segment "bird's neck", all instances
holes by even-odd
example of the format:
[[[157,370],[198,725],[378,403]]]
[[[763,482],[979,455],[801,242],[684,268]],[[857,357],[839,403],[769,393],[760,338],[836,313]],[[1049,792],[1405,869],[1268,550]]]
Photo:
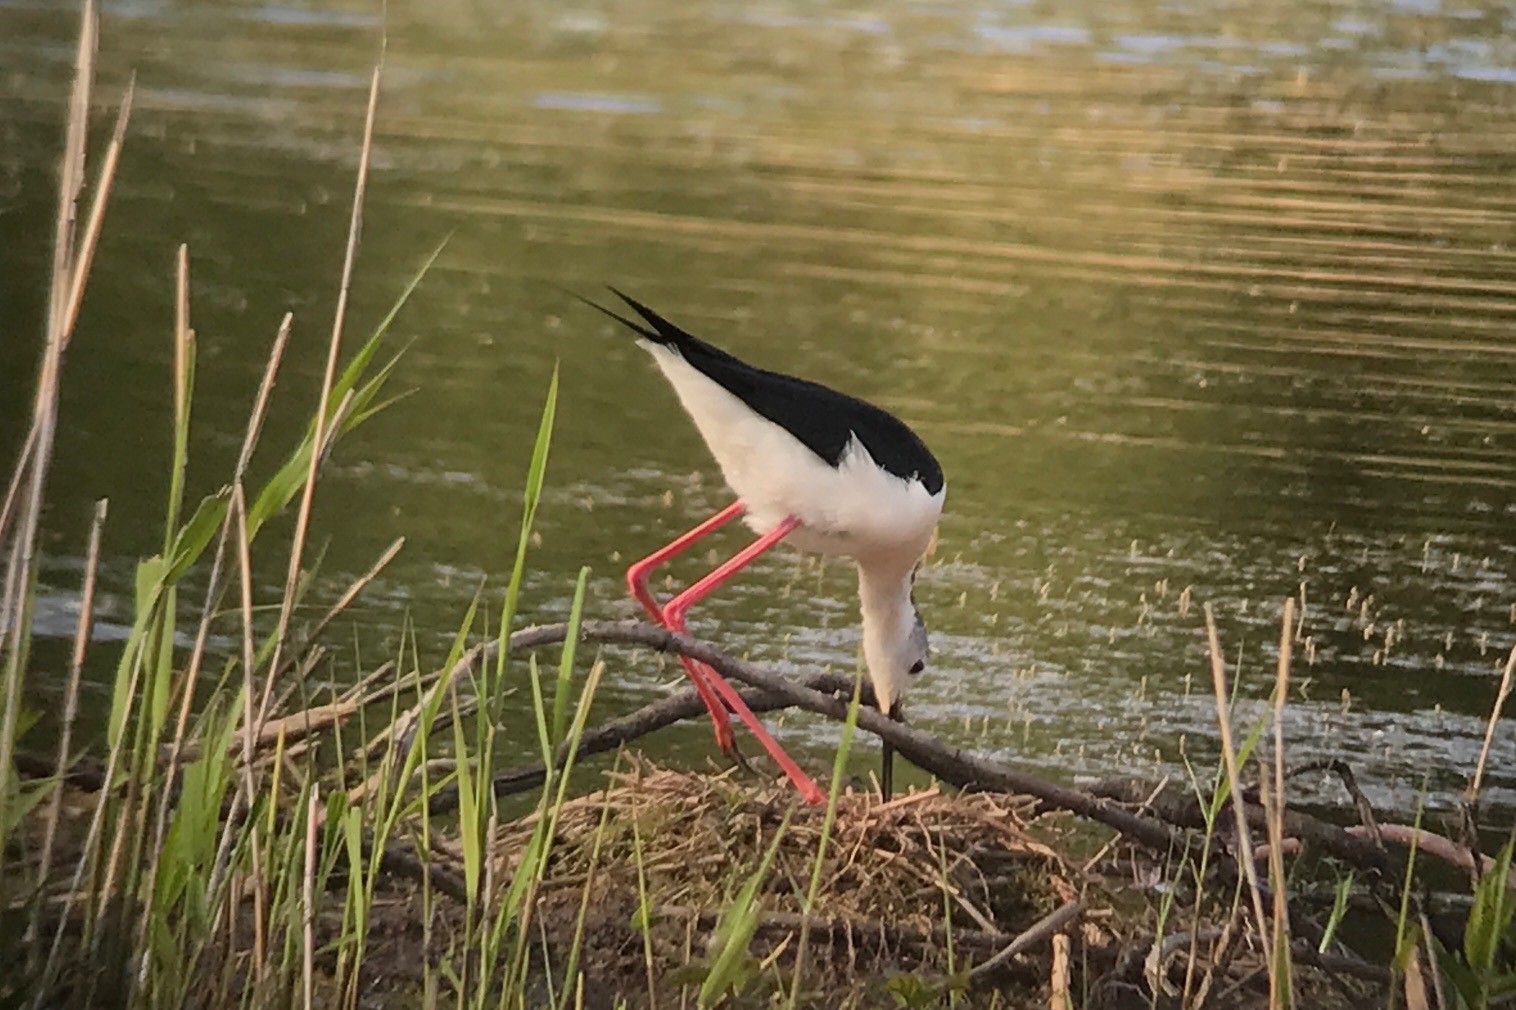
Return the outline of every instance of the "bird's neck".
[[[859,589],[862,621],[861,634],[865,662],[880,711],[888,712],[909,685],[909,676],[900,659],[915,623],[916,613],[911,597],[910,567],[859,565]]]

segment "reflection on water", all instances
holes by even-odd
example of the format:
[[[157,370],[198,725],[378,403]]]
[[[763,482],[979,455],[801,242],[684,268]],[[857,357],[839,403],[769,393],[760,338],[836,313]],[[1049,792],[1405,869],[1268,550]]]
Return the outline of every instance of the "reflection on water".
[[[963,3],[689,5],[647,0],[554,6],[391,5],[387,26],[368,4],[200,4],[134,0],[107,5],[103,93],[139,73],[134,128],[72,360],[54,482],[43,627],[66,634],[90,501],[112,498],[106,622],[123,620],[134,555],[155,549],[166,441],[170,262],[175,243],[190,243],[201,360],[194,470],[206,488],[225,470],[279,315],[295,310],[297,333],[267,445],[287,445],[319,373],[369,67],[386,30],[385,87],[354,318],[369,325],[439,239],[453,240],[398,325],[412,341],[400,380],[416,391],[347,450],[317,500],[331,596],[400,534],[409,541],[361,610],[366,656],[386,650],[410,615],[431,641],[448,635],[482,578],[498,582],[510,552],[530,433],[555,359],[565,389],[528,605],[533,619],[562,615],[578,565],[592,565],[592,610],[631,617],[618,572],[627,561],[726,502],[695,435],[642,353],[555,289],[614,283],[755,362],[803,372],[886,404],[910,420],[942,458],[951,489],[939,550],[917,588],[937,652],[909,715],[932,729],[1034,766],[1094,774],[1115,766],[1172,771],[1181,752],[1212,748],[1199,605],[1212,602],[1250,699],[1266,696],[1281,598],[1301,600],[1293,753],[1349,754],[1382,801],[1408,808],[1423,783],[1456,787],[1472,763],[1503,657],[1516,639],[1516,344],[1516,201],[1511,197],[1516,19],[1506,4],[1297,2],[1281,5]],[[75,26],[50,3],[0,0],[0,286],[11,336],[0,344],[0,446],[14,448],[41,314],[54,156]],[[798,666],[855,662],[853,585],[844,567],[780,556],[696,614],[695,626],[759,657]],[[602,707],[622,709],[662,692],[677,670],[640,659],[618,666]],[[1492,757],[1498,801],[1516,802],[1516,734],[1502,727]],[[791,718],[786,731],[828,748],[829,729]],[[699,755],[706,734],[692,727],[666,744]],[[274,600],[283,573],[270,557],[262,599]],[[96,657],[109,666],[109,623]]]

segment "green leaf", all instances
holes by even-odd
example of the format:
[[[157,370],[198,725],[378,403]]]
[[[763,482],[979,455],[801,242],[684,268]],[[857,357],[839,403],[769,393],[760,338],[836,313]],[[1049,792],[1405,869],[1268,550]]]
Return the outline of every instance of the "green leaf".
[[[154,556],[138,562],[135,574],[134,621],[123,648],[113,681],[111,711],[107,725],[108,743],[112,750],[119,745],[126,728],[133,692],[144,690],[138,675],[164,591],[168,565],[162,557]]]
[[[703,983],[710,976],[710,967],[702,962],[696,961],[679,966],[668,972],[665,978],[667,983],[676,986],[689,986]]]
[[[16,739],[24,738],[29,731],[38,723],[42,714],[40,710],[29,707],[22,707],[17,716],[15,734]]]
[[[483,833],[481,827],[480,805],[476,796],[470,757],[468,753],[462,717],[458,709],[457,692],[449,689],[453,716],[452,720],[459,806],[460,841],[463,848],[465,879],[469,905],[472,905],[477,894],[483,865]],[[488,772],[482,770],[482,776],[487,780]]]
[[[168,584],[176,583],[188,568],[198,560],[219,530],[226,516],[231,496],[230,489],[223,489],[215,494],[203,498],[188,522],[180,529],[175,538],[168,565],[161,580]]]
[[[919,975],[901,973],[889,977],[884,987],[894,1000],[897,1006],[918,1010],[929,1006],[938,1000],[940,993],[939,987]]]
[[[341,824],[349,871],[349,892],[361,892],[363,888],[356,883],[364,876],[364,861],[362,849],[362,837],[363,811],[359,807],[349,806],[344,815]]]
[[[1208,827],[1212,825],[1231,794],[1230,782],[1226,772],[1226,765],[1223,759],[1217,770],[1217,778],[1211,801],[1205,815],[1205,819]],[[1236,756],[1235,767],[1240,770],[1246,766],[1267,725],[1267,716],[1261,714],[1239,747]]]
[[[1496,858],[1493,866],[1481,878],[1475,892],[1464,934],[1464,953],[1467,963],[1478,972],[1489,972],[1495,967],[1501,939],[1511,924],[1512,908],[1508,906],[1508,884],[1514,842],[1508,841]]]
[[[318,889],[322,887],[326,879],[334,867],[340,850],[339,844],[346,820],[346,815],[351,805],[342,789],[334,789],[327,793],[324,806],[324,815],[321,821],[321,844],[322,864],[318,873]],[[302,793],[300,810],[304,813],[308,808],[310,786],[307,785]]]
[[[582,619],[589,568],[585,565],[579,571],[572,600],[568,628],[562,651],[553,704],[552,735],[554,749],[563,742],[567,724],[568,705],[573,667]]]
[[[393,322],[435,263],[452,238],[450,233],[434,249],[424,261],[392,305],[360,352],[341,374],[339,382],[343,389],[350,388],[364,369],[377,346],[379,340],[389,329]]]
[[[529,655],[528,660],[529,682],[532,694],[533,708],[544,767],[548,769],[547,781],[544,785],[545,795],[549,789],[555,768],[552,738],[541,683],[541,673],[535,655]]]
[[[370,408],[370,404],[382,389],[400,358],[397,353],[375,374],[359,385],[392,322],[446,246],[445,239],[425,261],[375,330],[353,356],[333,383],[323,427],[329,424],[348,393],[353,392],[348,414],[337,432],[326,435],[328,441],[348,432],[380,410],[384,404]],[[255,536],[267,520],[287,506],[302,487],[309,472],[311,455],[315,447],[315,418],[311,419],[300,443],[254,498],[248,509],[247,523],[250,538]]]
[[[525,485],[523,514],[516,552],[510,580],[507,585],[499,627],[502,644],[497,657],[497,671],[503,671],[506,657],[505,641],[509,635],[516,611],[521,586],[524,578],[525,562],[532,529],[544,482],[556,409],[560,372],[555,364],[541,414]]]
[[[513,875],[502,906],[503,919],[518,920],[523,912],[528,888],[536,882],[544,861],[548,818],[540,816]]]
[[[202,752],[185,767],[180,780],[180,793],[159,859],[157,910],[161,916],[182,899],[191,925],[204,925],[206,891],[204,884],[215,859],[219,836],[221,808],[228,791],[234,785],[229,766],[229,754],[241,707],[240,689],[225,713],[213,712],[207,716],[207,725],[213,728],[204,736]]]
[[[629,920],[631,928],[640,932],[649,929],[662,918],[656,912],[648,901],[644,898],[633,912]]]
[[[169,568],[168,564],[161,555],[154,555],[138,563],[135,575],[135,603],[136,613],[140,616],[151,609],[167,579]]]
[[[1467,965],[1455,954],[1450,952],[1434,939],[1438,967],[1444,980],[1450,983],[1460,999],[1456,1006],[1480,1006],[1483,986],[1476,972]]]
[[[160,738],[167,717],[169,697],[172,687],[174,638],[177,625],[177,592],[172,582],[165,584],[156,617],[149,632],[156,646],[156,654],[151,657],[151,665],[144,669],[144,701],[148,716],[148,740],[155,741]]]
[[[9,837],[31,811],[57,788],[58,780],[54,778],[44,779],[24,786],[13,778],[8,781],[8,788],[11,792],[11,797],[4,806],[5,814],[5,823],[0,825],[0,837]]]
[[[173,425],[173,443],[170,464],[170,482],[165,516],[164,553],[167,554],[177,532],[180,512],[182,505],[184,481],[188,458],[188,439],[193,397],[195,366],[195,341],[190,338],[185,347],[186,356],[182,388],[173,390],[176,409]]]
[[[1350,870],[1347,876],[1338,881],[1335,890],[1334,903],[1324,928],[1322,937],[1318,946],[1318,953],[1326,953],[1339,926],[1346,913],[1348,899],[1356,875]]]

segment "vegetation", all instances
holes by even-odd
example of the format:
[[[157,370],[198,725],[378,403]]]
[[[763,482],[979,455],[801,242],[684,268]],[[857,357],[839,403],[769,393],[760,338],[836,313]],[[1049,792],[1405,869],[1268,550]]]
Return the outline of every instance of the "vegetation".
[[[305,538],[325,461],[350,432],[385,407],[395,358],[380,355],[385,332],[440,250],[433,252],[376,330],[344,358],[345,309],[361,223],[366,167],[358,172],[343,276],[318,403],[301,437],[261,483],[251,476],[291,320],[276,332],[237,461],[223,488],[195,503],[183,494],[196,374],[187,249],[177,259],[173,434],[161,551],[137,564],[134,621],[115,670],[105,740],[78,742],[73,731],[107,511],[102,501],[93,522],[60,733],[52,759],[38,760],[26,703],[41,518],[65,361],[129,115],[127,92],[82,220],[79,216],[96,21],[86,10],[67,128],[51,294],[33,420],[0,511],[5,564],[0,742],[0,1006],[790,1006],[1321,1007],[1359,1005],[1485,1009],[1516,1004],[1516,915],[1509,839],[1494,857],[1475,858],[1483,757],[1472,775],[1458,844],[1421,826],[1378,825],[1345,766],[1332,766],[1358,802],[1358,824],[1347,830],[1288,808],[1282,715],[1290,673],[1292,610],[1284,605],[1272,718],[1233,732],[1230,684],[1213,622],[1207,619],[1221,758],[1180,785],[1116,780],[1084,791],[1044,782],[948,747],[872,712],[855,678],[778,679],[709,645],[647,627],[587,623],[582,571],[562,626],[514,630],[559,395],[550,383],[527,474],[516,558],[496,610],[481,591],[440,663],[428,663],[413,636],[361,681],[321,699],[304,695],[307,674],[323,660],[322,634],[400,549],[398,542],[314,621],[295,626],[314,571]],[[581,641],[620,642],[688,652],[749,686],[755,709],[797,706],[837,719],[842,735],[827,805],[809,810],[771,782],[658,768],[622,749],[600,790],[570,794],[578,760],[699,710],[692,696],[675,697],[604,728],[588,725],[604,662],[580,657]],[[885,803],[845,774],[855,727],[884,737],[944,783]],[[528,769],[498,770],[497,726],[511,684],[529,685],[541,762]],[[274,620],[264,621],[252,595],[252,558],[277,541],[287,578]],[[1471,896],[1451,903],[1427,884],[1427,855],[1468,868]],[[502,798],[532,788],[537,796],[524,815],[505,817]],[[367,166],[379,83],[375,73],[360,165]],[[1489,724],[1493,734],[1516,664],[1514,651]],[[210,649],[212,629],[238,644],[227,656]],[[555,667],[532,649],[561,645]]]

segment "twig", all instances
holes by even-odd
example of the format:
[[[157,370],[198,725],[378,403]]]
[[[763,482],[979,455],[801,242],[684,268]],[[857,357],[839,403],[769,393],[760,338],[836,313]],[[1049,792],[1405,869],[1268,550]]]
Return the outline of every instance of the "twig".
[[[1072,942],[1066,931],[1053,934],[1052,941],[1051,963],[1049,974],[1049,1010],[1072,1010],[1073,1004],[1070,988],[1071,984],[1071,966]]]
[[[1393,890],[1398,890],[1401,868],[1363,832],[1345,829],[1300,811],[1285,810],[1283,814],[1286,840],[1297,839],[1366,870],[1370,870],[1382,877]],[[1156,818],[1177,827],[1197,829],[1206,827],[1206,819],[1194,792],[1172,785],[1153,796],[1150,782],[1139,779],[1123,778],[1102,781],[1087,787],[1093,795],[1130,804],[1145,802]],[[1257,830],[1266,828],[1264,811],[1256,804],[1248,804],[1245,809],[1249,825]]]
[[[314,882],[318,848],[320,803],[319,784],[312,782],[306,812],[306,828],[302,882],[302,990],[304,1010],[312,1010],[314,991],[314,929],[315,911]]]
[[[1153,802],[1156,816],[1137,815],[1114,802],[1112,794],[1062,787],[943,743],[920,730],[889,720],[867,704],[857,714],[857,726],[878,736],[890,738],[901,754],[941,780],[964,789],[1032,796],[1045,807],[1061,809],[1112,827],[1135,842],[1161,854],[1178,858],[1195,841],[1187,830],[1206,824],[1194,795],[1168,789]],[[582,624],[581,639],[590,642],[643,646],[690,656],[711,666],[726,677],[762,691],[766,696],[751,700],[766,708],[797,707],[840,721],[847,717],[849,680],[843,690],[829,696],[810,689],[800,679],[785,677],[727,655],[714,645],[644,623],[591,621]],[[1400,872],[1381,848],[1320,819],[1295,811],[1284,811],[1285,833],[1306,839],[1332,854],[1378,874],[1390,885],[1398,886]],[[514,652],[563,642],[568,626],[559,624],[525,628],[510,636],[509,648]],[[530,765],[504,772],[494,785],[498,793],[518,791],[541,781],[543,767]],[[473,663],[493,661],[497,649],[493,640],[471,650],[447,676],[462,676]],[[692,693],[648,708],[681,706],[691,716],[699,714],[699,705]],[[1312,924],[1292,912],[1292,926],[1308,941]],[[1263,827],[1263,812],[1255,806],[1245,810],[1248,823]],[[443,793],[432,802],[444,811],[457,801]],[[608,734],[602,748],[614,747],[625,738]],[[1151,793],[1151,783],[1143,783],[1134,803]],[[1298,945],[1291,948],[1297,962],[1315,964],[1300,957]],[[626,722],[640,721],[636,714]]]
[[[1490,714],[1475,771],[1466,794],[1467,801],[1472,804],[1477,801],[1481,791],[1483,777],[1495,730],[1505,703],[1511,691],[1513,674],[1516,669],[1516,646],[1513,646],[1504,668],[1499,688]]]
[[[1034,923],[986,961],[973,967],[969,973],[970,979],[980,979],[996,970],[1009,959],[1027,951],[1037,944],[1057,933],[1062,932],[1082,915],[1086,907],[1083,901],[1073,900],[1066,903]]]
[[[10,823],[11,757],[15,747],[24,672],[23,661],[31,611],[25,600],[34,575],[44,490],[54,442],[66,332],[65,323],[68,293],[74,285],[77,200],[83,181],[90,95],[93,80],[98,30],[98,12],[93,0],[84,0],[62,159],[45,343],[34,396],[32,426],[36,432],[18,512],[0,599],[0,657],[4,662],[0,712],[0,826]],[[0,843],[0,870],[4,867],[5,846]]]
[[[1293,633],[1293,597],[1286,597],[1283,603],[1272,717],[1273,750],[1272,781],[1266,771],[1261,780],[1271,784],[1265,791],[1266,836],[1272,844],[1283,839],[1283,812],[1285,805],[1285,782],[1283,717],[1288,691]],[[1268,960],[1269,966],[1270,1006],[1294,1009],[1296,1003],[1290,959],[1289,917],[1287,910],[1287,887],[1282,854],[1276,848],[1268,861],[1268,878],[1273,897],[1272,946]]]
[[[1414,845],[1418,850],[1477,876],[1494,868],[1495,860],[1488,855],[1478,854],[1478,862],[1474,861],[1476,853],[1446,837],[1426,829],[1404,824],[1388,824],[1377,827],[1380,839],[1408,847]],[[1342,829],[1349,835],[1366,837],[1370,834],[1368,826],[1356,825]],[[1280,845],[1285,853],[1297,851],[1301,842],[1294,838],[1285,838]],[[1516,891],[1516,870],[1508,880],[1508,887]],[[1268,853],[1261,846],[1255,857],[1263,860]]]
[[[367,570],[351,583],[341,596],[303,636],[305,647],[319,638],[325,630],[389,564],[404,546],[406,538],[398,537]],[[275,671],[274,678],[281,678],[298,660],[298,650],[291,650],[292,654],[286,658],[281,668]]]
[[[1298,963],[1334,974],[1387,985],[1393,978],[1389,968],[1376,965],[1353,956],[1320,953],[1308,943],[1296,939],[1291,948],[1292,958]],[[1166,937],[1160,945],[1154,938],[1138,939],[1127,945],[1111,974],[1112,978],[1131,978],[1144,966],[1145,953],[1157,949],[1162,958],[1196,941],[1207,943],[1219,940],[1222,930],[1215,928],[1201,930],[1196,934],[1185,932]]]
[[[940,795],[940,789],[935,785],[930,788],[908,792],[871,808],[869,814],[875,816],[896,811],[900,809],[933,799]]]
[[[38,426],[34,423],[29,429],[18,452],[5,496],[0,502],[0,549],[4,548],[11,518],[28,474],[38,437]],[[8,634],[9,622],[13,616],[8,610],[0,610],[0,639]],[[0,599],[10,599],[8,589]]]
[[[57,757],[54,768],[58,780],[54,787],[46,817],[40,865],[36,875],[37,882],[44,886],[49,879],[57,825],[62,809],[65,774],[70,765],[69,751],[78,705],[78,699],[83,663],[93,628],[93,606],[102,532],[108,509],[107,499],[100,499],[96,504],[89,535],[79,613],[71,657]],[[35,940],[37,923],[35,919],[27,926],[31,937]]]
[[[657,731],[703,715],[707,711],[695,691],[687,689],[586,731],[579,741],[576,759],[610,751]],[[547,769],[540,761],[509,767],[496,773],[493,781],[495,796],[504,797],[539,787],[545,780]],[[854,678],[840,674],[817,673],[795,678],[795,682],[824,694],[846,694],[851,691]],[[739,692],[751,711],[760,713],[792,707],[790,701],[760,690],[748,688]],[[447,813],[456,808],[458,801],[456,786],[439,787],[428,803],[433,814]],[[559,753],[558,764],[562,763],[567,754]]]
[[[106,149],[99,179],[80,246],[76,252],[65,310],[63,330],[64,348],[71,339],[82,304],[85,284],[102,229],[105,210],[124,141],[135,89],[135,72],[133,72],[124,91],[111,138]]]
[[[268,717],[270,701],[275,680],[274,671],[278,671],[293,609],[305,543],[308,533],[317,476],[327,439],[328,410],[336,371],[361,226],[379,92],[381,68],[375,67],[372,75],[361,150],[337,302],[314,423],[311,455],[297,513],[272,657],[256,717],[260,723]]]
[[[1354,803],[1355,809],[1361,823],[1366,830],[1363,834],[1379,844],[1378,826],[1372,805],[1358,784],[1352,768],[1346,761],[1336,758],[1311,760],[1286,771],[1286,779],[1293,779],[1310,772],[1327,771],[1336,775]],[[1249,799],[1253,796],[1250,790]]]
[[[181,706],[168,758],[171,771],[177,768],[185,750],[198,751],[198,744],[185,742],[185,733],[212,620],[226,589],[226,551],[235,531],[235,561],[238,572],[243,691],[238,740],[244,744],[244,756],[250,755],[252,743],[253,647],[250,535],[246,521],[245,472],[260,438],[267,407],[291,329],[292,315],[286,312],[275,335],[247,423],[232,480],[230,501],[221,523],[195,640],[181,680]],[[240,804],[252,805],[255,793],[250,759],[243,761],[242,791],[235,796],[218,844],[214,878],[218,883],[233,843],[231,825],[239,821]],[[162,848],[171,789],[165,788],[160,804],[155,846]],[[261,855],[256,825],[251,836],[256,864],[261,872]],[[256,898],[261,911],[264,896],[259,889]],[[255,913],[255,921],[262,922],[261,914]]]
[[[1209,659],[1224,766],[1231,797],[1237,835],[1237,861],[1246,881],[1260,936],[1269,935],[1268,922],[1262,904],[1262,896],[1252,855],[1252,846],[1245,806],[1241,793],[1240,774],[1231,728],[1226,673],[1212,608],[1208,602],[1204,608]]]

